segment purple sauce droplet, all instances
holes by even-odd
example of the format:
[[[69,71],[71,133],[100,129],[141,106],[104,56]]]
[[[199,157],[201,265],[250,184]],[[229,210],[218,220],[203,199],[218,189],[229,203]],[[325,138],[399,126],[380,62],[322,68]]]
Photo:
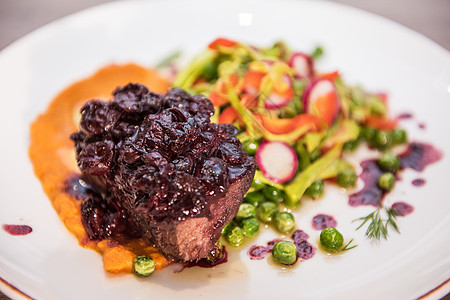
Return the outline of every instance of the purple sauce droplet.
[[[335,219],[331,216],[323,214],[319,214],[315,216],[314,215],[312,222],[312,227],[317,230],[322,230],[329,227],[336,227],[337,223]]]
[[[315,249],[307,240],[309,237],[306,233],[301,230],[296,230],[291,237],[294,241],[295,246],[296,244],[297,250],[297,257],[305,260],[309,259],[313,257],[315,253]]]
[[[395,209],[399,216],[404,216],[408,215],[413,212],[414,209],[413,206],[403,202],[397,202],[392,205],[393,210],[394,209]]]
[[[32,228],[30,226],[26,225],[17,225],[7,224],[3,224],[2,226],[3,230],[11,235],[15,236],[26,235],[32,232]]]
[[[404,120],[413,118],[413,115],[411,113],[405,112],[406,113],[402,113],[398,115],[396,119],[399,120]]]
[[[267,244],[267,246],[253,246],[249,249],[248,254],[251,260],[260,260],[265,258],[268,254],[272,252],[273,246],[274,246],[276,242],[280,241],[280,239],[274,239],[276,240],[269,241]]]
[[[297,248],[297,258],[305,260],[309,259],[313,257],[315,253],[315,249],[307,240],[310,236],[301,230],[296,230],[291,237],[294,243]],[[276,242],[281,241],[280,239],[275,239],[268,242],[266,246],[252,246],[247,253],[251,260],[260,260],[265,258],[270,253],[271,253]]]
[[[425,179],[419,178],[412,180],[411,184],[412,182],[412,186],[413,185],[417,187],[421,187],[421,186],[425,185],[426,182]]]
[[[380,168],[375,160],[368,160],[361,162],[362,172],[360,176],[364,183],[365,184],[362,190],[349,196],[349,206],[371,205],[376,207],[380,207],[387,192],[378,187],[378,182],[379,178],[384,172]],[[428,165],[438,161],[442,158],[442,152],[441,152],[432,146],[424,143],[412,142],[408,146],[404,153],[400,154],[399,157],[402,169],[411,168],[417,171],[423,171]]]
[[[420,123],[419,122],[418,127],[423,130],[426,129],[426,125],[424,123]]]
[[[356,193],[349,196],[349,206],[371,205],[378,208],[381,204],[384,197],[385,193],[382,189],[378,187],[378,181],[380,176],[384,173],[379,167],[375,160],[368,160],[361,162],[362,172],[360,176],[364,183],[364,186],[362,190]]]
[[[422,171],[430,164],[434,163],[442,158],[442,152],[438,150],[432,146],[428,144],[413,142],[408,147],[406,151],[399,156],[401,163],[402,169],[411,168],[417,171]]]

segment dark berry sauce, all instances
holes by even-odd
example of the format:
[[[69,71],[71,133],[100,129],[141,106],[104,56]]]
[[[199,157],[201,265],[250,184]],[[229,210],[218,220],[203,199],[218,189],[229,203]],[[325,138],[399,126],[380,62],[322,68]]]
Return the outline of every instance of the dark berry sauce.
[[[424,123],[419,123],[418,125],[419,129],[425,130],[426,128],[426,124]]]
[[[319,214],[315,216],[314,216],[312,220],[312,227],[317,230],[322,230],[329,227],[336,227],[337,223],[335,219],[331,216],[323,214]]]
[[[276,242],[281,241],[280,239],[274,239],[276,240],[269,241],[267,244],[267,246],[253,246],[249,249],[248,254],[251,260],[260,260],[265,258],[270,253],[271,253]]]
[[[362,172],[360,176],[364,183],[364,186],[362,190],[356,193],[349,196],[349,206],[371,205],[376,207],[380,206],[385,195],[384,191],[378,187],[378,182],[379,178],[383,172],[379,167],[375,160],[368,160],[361,162]]]
[[[421,187],[421,186],[425,185],[426,182],[425,179],[419,178],[412,180],[411,184],[412,182],[412,186],[413,185],[417,187]]]
[[[301,230],[296,230],[291,237],[293,240],[297,248],[297,257],[302,259],[305,260],[309,259],[313,257],[315,253],[315,249],[307,240],[310,236]]]
[[[27,225],[19,225],[7,224],[3,224],[2,226],[3,230],[11,235],[15,236],[26,235],[32,232],[32,227],[31,227]]]
[[[442,152],[438,150],[431,145],[423,143],[412,142],[414,143],[409,144],[408,149],[403,153],[399,156],[401,163],[402,169],[411,168],[417,171],[422,171],[430,164],[440,160],[442,157]]]
[[[309,259],[313,257],[315,253],[315,249],[307,240],[310,236],[301,230],[297,230],[292,234],[291,238],[297,248],[297,258],[305,260]],[[276,242],[281,241],[280,239],[275,239],[268,242],[266,246],[253,246],[249,249],[248,254],[249,258],[253,260],[260,260],[266,258],[269,253],[271,253]]]
[[[376,207],[380,207],[386,194],[385,191],[378,187],[378,182],[379,178],[384,172],[377,164],[376,160],[368,160],[361,162],[362,172],[360,176],[364,183],[364,186],[362,190],[349,196],[349,206],[371,205]],[[413,142],[409,144],[405,152],[399,155],[402,169],[411,168],[417,171],[423,171],[428,165],[442,159],[442,153],[431,145],[422,143]],[[421,182],[420,182],[416,183],[420,186]]]
[[[223,246],[223,248],[219,257],[213,260],[209,260],[206,258],[204,258],[196,262],[188,262],[181,264],[183,265],[183,269],[187,267],[188,268],[197,266],[203,268],[211,268],[216,266],[227,262],[228,260],[228,253],[225,248],[225,246]]]
[[[397,202],[392,205],[392,208],[396,211],[396,215],[401,216],[405,216],[411,214],[414,210],[413,206],[403,202]]]
[[[77,163],[83,175],[83,181],[69,183],[68,193],[81,192],[88,197],[82,197],[81,209],[83,224],[90,239],[100,239],[125,233],[128,222],[142,233],[145,238],[153,240],[160,236],[160,225],[172,229],[174,223],[183,221],[187,218],[210,217],[210,202],[225,196],[230,185],[252,173],[256,166],[255,161],[244,152],[237,136],[238,129],[228,124],[214,124],[209,121],[214,112],[214,108],[211,102],[202,95],[191,96],[186,92],[177,88],[169,90],[166,94],[157,94],[138,84],[129,84],[115,90],[111,101],[107,102],[95,100],[88,101],[81,110],[80,130],[70,136],[75,144]],[[95,189],[87,188],[86,183]]]

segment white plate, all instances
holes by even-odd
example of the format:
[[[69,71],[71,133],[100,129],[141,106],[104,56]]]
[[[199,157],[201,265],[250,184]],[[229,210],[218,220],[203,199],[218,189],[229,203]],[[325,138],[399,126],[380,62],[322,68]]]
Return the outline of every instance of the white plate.
[[[426,38],[387,20],[355,9],[327,2],[315,1],[247,1],[229,0],[217,2],[196,0],[190,1],[125,1],[99,6],[68,17],[39,29],[0,52],[0,88],[2,115],[0,119],[1,149],[0,223],[27,224],[34,228],[32,234],[19,237],[0,232],[0,277],[29,296],[39,299],[170,299],[180,298],[227,299],[233,298],[268,299],[287,297],[298,299],[410,299],[419,297],[438,287],[429,297],[436,298],[445,295],[450,289],[449,284],[444,284],[450,276],[450,203],[448,199],[450,160],[449,116],[450,110],[450,54]],[[188,58],[218,35],[266,46],[279,39],[287,41],[293,48],[309,52],[317,43],[324,47],[326,55],[318,66],[321,71],[339,69],[348,81],[375,91],[389,91],[393,114],[408,111],[414,113],[415,119],[403,122],[413,140],[431,142],[445,153],[443,159],[420,174],[427,182],[424,188],[413,188],[409,182],[420,175],[412,171],[405,172],[394,193],[387,198],[387,203],[403,200],[415,206],[414,213],[398,220],[402,234],[392,233],[388,241],[373,243],[364,239],[362,231],[354,232],[355,224],[350,220],[364,215],[372,209],[367,207],[354,208],[348,207],[346,196],[336,188],[330,187],[325,198],[316,202],[306,201],[297,213],[298,226],[311,235],[310,241],[315,243],[319,233],[311,228],[311,218],[319,212],[332,214],[338,221],[338,226],[346,237],[354,237],[359,247],[343,255],[330,257],[318,251],[314,258],[299,264],[294,268],[283,270],[264,261],[249,261],[245,251],[231,253],[230,262],[212,269],[191,268],[177,274],[168,269],[142,280],[130,275],[113,276],[102,271],[101,257],[93,251],[81,248],[56,215],[33,173],[27,153],[30,123],[59,91],[71,83],[112,62],[136,62],[150,66],[174,50],[182,49]],[[263,244],[276,235],[267,229],[253,244]],[[240,26],[240,13],[252,13],[251,26]],[[12,298],[22,298],[21,294],[10,289],[3,283],[1,288]],[[426,130],[418,129],[418,121],[426,124]]]

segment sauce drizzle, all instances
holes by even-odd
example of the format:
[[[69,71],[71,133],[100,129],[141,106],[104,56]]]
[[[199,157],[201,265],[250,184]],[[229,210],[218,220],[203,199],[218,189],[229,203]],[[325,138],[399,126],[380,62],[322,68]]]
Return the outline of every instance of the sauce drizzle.
[[[315,216],[314,216],[312,220],[312,227],[317,230],[322,230],[329,227],[336,227],[337,225],[337,221],[331,216],[323,214],[319,214]]]
[[[27,225],[21,225],[7,224],[3,224],[2,227],[3,230],[9,234],[15,236],[21,236],[29,234],[33,231],[32,227],[31,227]]]

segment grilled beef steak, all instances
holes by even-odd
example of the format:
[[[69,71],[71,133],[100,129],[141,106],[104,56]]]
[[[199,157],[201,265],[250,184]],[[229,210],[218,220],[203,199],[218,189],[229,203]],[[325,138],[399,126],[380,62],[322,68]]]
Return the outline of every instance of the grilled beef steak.
[[[116,89],[112,101],[106,102],[93,100],[84,105],[81,112],[80,130],[70,137],[75,142],[78,164],[84,180],[98,192],[88,193],[82,204],[83,223],[91,239],[99,239],[118,234],[132,233],[144,237],[154,244],[169,258],[179,261],[196,261],[209,255],[220,237],[222,228],[235,216],[244,195],[251,185],[256,166],[255,161],[243,151],[240,142],[236,137],[237,129],[231,125],[210,124],[210,119],[214,111],[212,104],[202,95],[191,96],[182,90],[174,88],[164,95],[152,93],[145,87],[135,83]]]

